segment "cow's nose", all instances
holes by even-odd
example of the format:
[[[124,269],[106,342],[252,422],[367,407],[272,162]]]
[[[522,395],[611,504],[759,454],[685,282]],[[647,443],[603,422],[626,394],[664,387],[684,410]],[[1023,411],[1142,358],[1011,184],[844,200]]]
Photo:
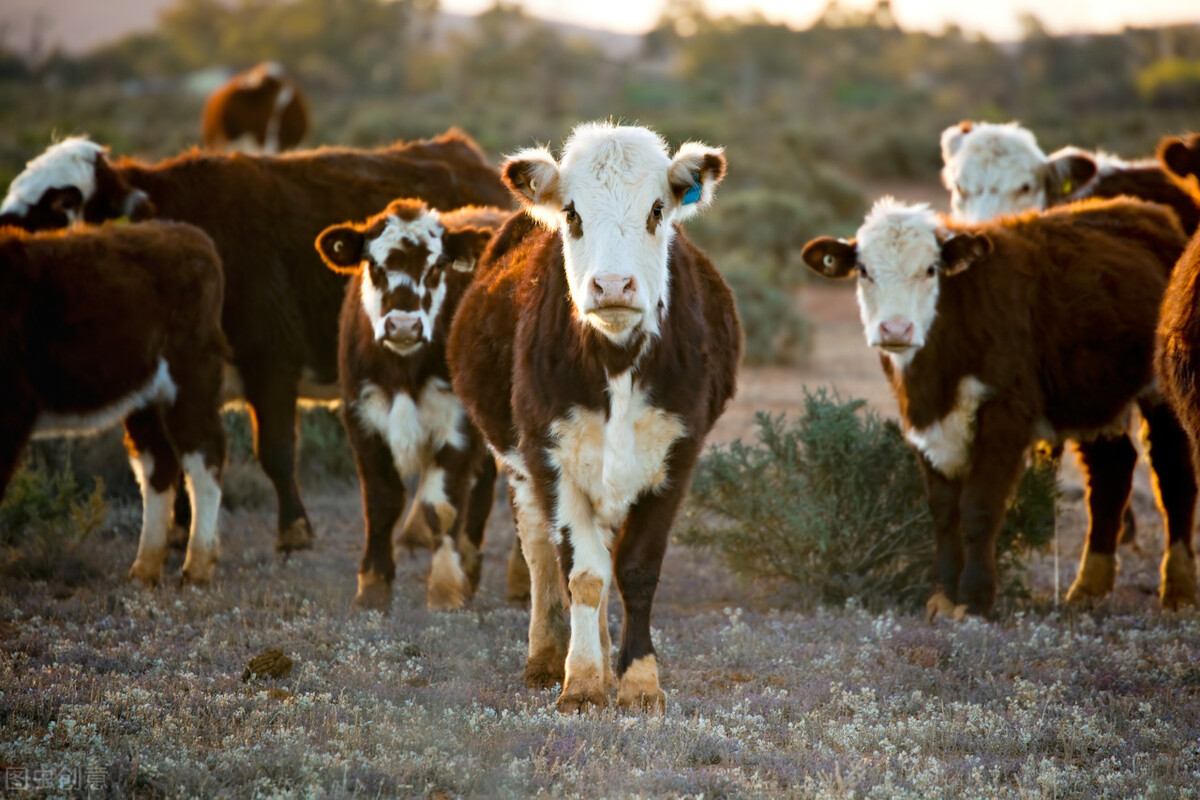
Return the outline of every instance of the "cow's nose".
[[[901,345],[906,346],[912,344],[914,332],[914,324],[907,320],[888,320],[880,323],[879,329],[880,339],[880,344],[886,346],[890,345],[894,346]]]
[[[637,281],[633,275],[621,275],[610,273],[594,277],[590,288],[597,307],[610,306],[632,306],[637,289]]]
[[[390,315],[385,322],[385,334],[388,339],[402,339],[415,340],[420,338],[423,330],[423,323],[419,317],[412,316]]]

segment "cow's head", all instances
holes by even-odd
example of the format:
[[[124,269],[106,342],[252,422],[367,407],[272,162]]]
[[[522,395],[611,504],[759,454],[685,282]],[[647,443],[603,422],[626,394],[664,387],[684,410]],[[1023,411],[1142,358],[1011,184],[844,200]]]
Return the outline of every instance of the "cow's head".
[[[857,294],[867,345],[885,350],[899,366],[904,366],[925,343],[935,318],[942,281],[959,274],[992,252],[992,243],[985,234],[948,231],[937,216],[926,204],[904,205],[887,196],[876,203],[853,239],[817,238],[806,244],[801,256],[812,270],[831,278],[858,275]]]
[[[708,207],[727,167],[722,149],[688,142],[671,159],[663,139],[647,128],[616,126],[605,122],[577,126],[565,146],[559,163],[546,148],[525,149],[507,159],[501,170],[503,179],[528,213],[561,235],[567,281],[577,317],[619,345],[625,343],[639,330],[657,336],[670,299],[668,256],[675,224]]]
[[[1159,160],[1167,170],[1182,179],[1186,179],[1190,176],[1200,176],[1200,134],[1193,134],[1187,138],[1177,137],[1166,137],[1158,144],[1157,155]]]
[[[469,274],[490,238],[491,231],[472,227],[447,232],[437,211],[428,209],[420,200],[402,199],[394,201],[382,212],[362,223],[330,226],[319,235],[315,245],[329,268],[344,274],[362,274],[361,293],[363,309],[370,321],[376,342],[401,355],[411,355],[443,333],[450,320],[442,318],[450,285],[458,274]]]
[[[131,188],[109,164],[106,157],[106,149],[84,137],[71,137],[51,146],[43,153],[27,163],[25,168],[12,182],[0,208],[4,217],[31,231],[63,228],[80,221],[95,222],[118,218],[143,219],[153,215],[153,208],[144,192]]]
[[[957,218],[969,222],[979,222],[1032,209],[1042,209],[1063,202],[1092,180],[1097,175],[1097,163],[1091,155],[1074,148],[1067,148],[1047,157],[1039,147],[1032,133],[1015,123],[1003,124],[963,122],[942,131],[941,147],[944,164],[942,175],[944,185],[951,193],[952,214]]]

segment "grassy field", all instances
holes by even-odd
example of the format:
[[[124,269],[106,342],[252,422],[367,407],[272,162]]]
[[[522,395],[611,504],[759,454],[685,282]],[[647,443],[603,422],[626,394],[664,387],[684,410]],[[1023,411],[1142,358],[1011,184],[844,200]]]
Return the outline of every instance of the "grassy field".
[[[1200,784],[1200,616],[1160,614],[1145,593],[1123,594],[1091,613],[1034,610],[992,623],[930,624],[915,616],[873,615],[858,608],[790,610],[776,587],[743,585],[702,554],[677,545],[667,560],[654,619],[669,709],[662,718],[606,712],[568,719],[554,712],[554,690],[532,691],[521,685],[527,612],[504,602],[503,562],[513,531],[508,509],[498,504],[490,525],[483,585],[469,612],[431,614],[423,609],[425,556],[401,561],[392,615],[350,613],[361,530],[356,488],[345,486],[307,494],[320,536],[316,550],[281,562],[274,554],[271,510],[223,511],[224,555],[216,584],[205,591],[168,584],[147,592],[122,580],[136,548],[137,507],[115,507],[103,529],[66,554],[47,580],[5,578],[0,599],[0,759],[9,797],[764,797],[1194,797]],[[276,646],[295,662],[287,678],[241,679],[250,658]],[[168,575],[178,575],[179,553],[168,564]]]

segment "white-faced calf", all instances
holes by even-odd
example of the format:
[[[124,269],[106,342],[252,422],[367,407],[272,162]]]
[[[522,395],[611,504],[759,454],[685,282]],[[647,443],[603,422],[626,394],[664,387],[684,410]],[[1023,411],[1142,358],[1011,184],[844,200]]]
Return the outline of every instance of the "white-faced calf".
[[[55,233],[29,234],[14,228],[0,228],[0,431],[0,494],[4,492],[25,442],[32,436],[95,432],[123,420],[131,462],[143,494],[144,507],[140,546],[129,576],[150,584],[159,580],[167,551],[167,536],[178,476],[183,471],[192,506],[191,535],[183,572],[183,580],[201,584],[211,580],[219,550],[217,527],[225,439],[218,411],[223,359],[230,354],[219,324],[223,283],[219,260],[211,240],[199,229],[179,223],[142,223]]]
[[[852,241],[823,237],[809,242],[802,255],[809,268],[831,277],[858,276],[858,297],[867,344],[881,350],[881,363],[895,393],[908,440],[920,458],[937,535],[937,589],[930,601],[930,612],[989,614],[996,595],[994,543],[1008,501],[1024,466],[1026,449],[1036,440],[1075,440],[1088,481],[1089,531],[1081,568],[1068,598],[1104,596],[1115,581],[1115,553],[1122,512],[1128,501],[1135,450],[1127,438],[1104,436],[1123,429],[1129,405],[1137,403],[1148,426],[1150,460],[1158,481],[1168,530],[1160,599],[1167,608],[1195,602],[1195,581],[1180,577],[1194,569],[1191,541],[1196,489],[1182,429],[1154,387],[1152,360],[1157,313],[1167,279],[1185,241],[1176,218],[1162,206],[1131,200],[1092,201],[977,225],[949,223],[923,205],[907,206],[886,198],[875,205]]]
[[[490,244],[452,326],[448,353],[456,391],[508,472],[514,494],[519,533],[533,583],[526,682],[533,687],[564,682],[557,706],[564,714],[607,705],[613,683],[606,607],[614,576],[626,612],[617,667],[617,701],[624,706],[662,710],[665,702],[650,634],[650,612],[673,520],[704,438],[734,392],[742,338],[732,295],[710,260],[684,236],[678,224],[709,204],[726,168],[722,150],[689,142],[671,158],[661,137],[646,128],[591,124],[576,127],[558,162],[545,148],[525,150],[506,160],[501,175],[527,211],[510,219]],[[568,589],[570,620],[568,644],[560,584]]]
[[[353,275],[340,318],[339,367],[343,419],[353,448],[361,482],[367,531],[365,549],[358,576],[357,607],[387,609],[395,569],[390,535],[405,505],[404,478],[421,475],[407,531],[428,530],[433,556],[426,595],[430,609],[462,608],[477,586],[480,574],[480,544],[493,499],[496,466],[451,388],[444,349],[450,321],[472,277],[475,263],[495,228],[469,226],[448,230],[441,216],[417,200],[401,199],[364,222],[331,226],[320,235],[315,245],[330,268]],[[410,541],[421,537],[421,533],[406,533]]]

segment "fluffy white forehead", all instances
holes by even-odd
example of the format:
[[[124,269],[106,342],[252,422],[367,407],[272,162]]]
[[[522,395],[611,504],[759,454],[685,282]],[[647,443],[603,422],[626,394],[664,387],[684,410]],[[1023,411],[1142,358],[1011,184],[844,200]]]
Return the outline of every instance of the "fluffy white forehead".
[[[565,144],[561,164],[562,179],[568,196],[587,187],[602,187],[614,193],[624,193],[646,186],[648,179],[659,176],[661,184],[651,184],[654,190],[667,189],[668,170],[671,164],[666,144],[658,134],[644,127],[615,126],[610,123],[585,123],[577,127]]]
[[[856,234],[858,258],[868,269],[885,267],[918,269],[922,270],[929,266],[929,260],[940,253],[937,236],[942,223],[937,215],[926,203],[904,204],[888,196],[877,201]]]
[[[72,137],[53,145],[40,155],[28,162],[25,168],[11,183],[6,197],[0,207],[0,213],[23,213],[36,204],[48,189],[73,186],[79,189],[85,201],[95,192],[95,166],[97,159],[103,156],[104,148],[84,137]]]
[[[1016,171],[1033,171],[1048,159],[1038,145],[1032,132],[1016,123],[976,123],[969,132],[963,134],[961,144],[952,158],[947,161],[943,169],[943,179],[950,185],[960,182],[969,182],[976,185],[991,186],[997,185],[997,176],[1010,177]]]
[[[390,253],[406,245],[424,245],[429,252],[427,267],[432,265],[442,257],[444,228],[437,210],[427,210],[412,220],[406,220],[394,214],[389,215],[385,229],[369,244],[368,249],[374,261],[381,266],[385,266]]]

